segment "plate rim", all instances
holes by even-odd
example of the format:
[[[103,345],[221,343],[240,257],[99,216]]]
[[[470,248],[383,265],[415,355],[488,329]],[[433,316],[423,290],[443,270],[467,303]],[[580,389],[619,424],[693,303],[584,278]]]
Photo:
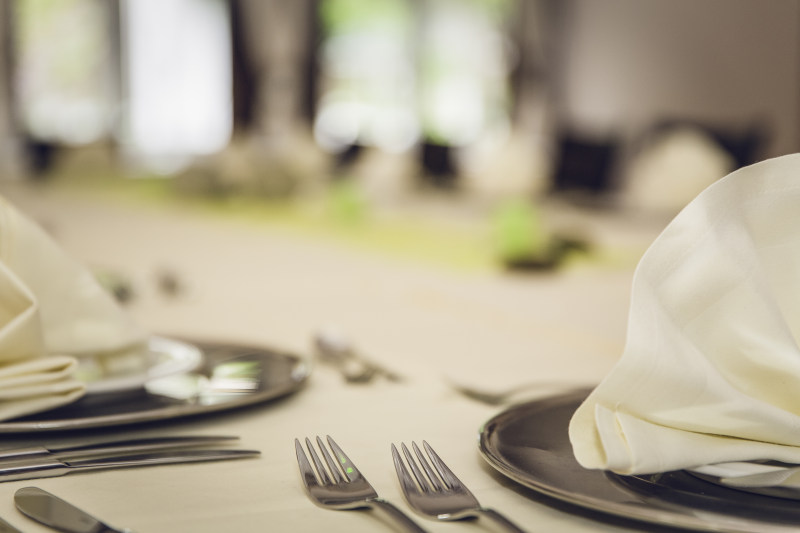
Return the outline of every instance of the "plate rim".
[[[159,370],[160,366],[165,367],[172,362],[164,363],[160,365],[153,365],[131,375],[114,376],[99,380],[86,382],[86,395],[111,393],[137,389],[143,387],[148,381],[180,373],[187,373],[197,369],[203,363],[205,355],[199,347],[192,343],[161,335],[152,335],[146,339],[147,350],[151,353],[156,352],[173,354],[179,351],[184,353],[186,362],[182,365],[168,370]],[[167,350],[158,350],[157,345],[167,345]]]
[[[181,342],[196,343],[203,351],[203,346],[210,348],[226,347],[237,350],[257,350],[265,357],[282,359],[289,362],[292,367],[289,379],[255,394],[245,395],[237,399],[216,404],[177,404],[158,408],[119,414],[101,415],[79,418],[9,421],[0,421],[0,434],[15,435],[49,432],[64,432],[68,431],[130,426],[136,424],[174,420],[244,408],[271,401],[301,390],[307,384],[313,367],[304,357],[287,352],[267,347],[215,341],[189,340],[181,338]]]

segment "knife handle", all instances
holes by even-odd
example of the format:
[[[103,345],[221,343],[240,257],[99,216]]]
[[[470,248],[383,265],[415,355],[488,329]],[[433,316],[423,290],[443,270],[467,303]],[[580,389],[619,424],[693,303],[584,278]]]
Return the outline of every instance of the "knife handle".
[[[187,463],[252,458],[261,454],[256,450],[238,450],[222,449],[220,450],[181,450],[169,452],[156,452],[143,454],[116,456],[94,459],[85,459],[73,461],[61,461],[55,458],[45,457],[19,461],[15,463],[0,467],[0,482],[61,476],[74,471],[89,471],[107,469]]]
[[[56,477],[64,475],[69,472],[69,467],[63,462],[53,459],[43,459],[38,457],[29,461],[22,460],[14,464],[3,466],[0,470],[0,482],[51,477]]]
[[[153,451],[206,445],[228,441],[237,440],[237,436],[217,435],[194,435],[192,436],[174,436],[116,440],[57,447],[33,446],[9,449],[0,449],[0,463],[30,459],[47,456],[65,460],[109,454],[117,454]]]
[[[50,452],[45,446],[32,446],[30,447],[0,450],[0,461],[7,459],[23,460],[29,457],[36,457],[49,454]]]

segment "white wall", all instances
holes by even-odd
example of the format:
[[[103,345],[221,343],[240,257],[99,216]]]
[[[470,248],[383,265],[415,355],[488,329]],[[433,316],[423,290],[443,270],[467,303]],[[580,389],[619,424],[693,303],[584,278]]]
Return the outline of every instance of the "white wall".
[[[560,103],[562,111],[573,126],[601,133],[620,127],[627,138],[637,134],[654,121],[666,118],[690,118],[720,125],[743,126],[752,121],[764,121],[771,130],[771,139],[765,157],[800,151],[800,3],[796,0],[571,0],[565,7],[567,14],[560,68]]]

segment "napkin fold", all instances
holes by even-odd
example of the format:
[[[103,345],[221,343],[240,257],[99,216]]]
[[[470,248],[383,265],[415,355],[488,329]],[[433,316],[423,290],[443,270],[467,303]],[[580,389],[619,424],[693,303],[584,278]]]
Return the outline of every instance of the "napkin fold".
[[[83,396],[86,386],[81,382],[70,377],[78,365],[75,358],[67,356],[48,356],[0,367],[0,421],[50,409],[76,400]]]
[[[70,257],[37,225],[21,213],[5,199],[0,198],[0,421],[45,410],[74,401],[84,394],[87,385],[74,377],[80,355],[104,353],[112,354],[139,349],[146,341],[146,335],[117,304],[88,270]]]
[[[708,187],[677,215],[645,252],[634,275],[625,350],[614,368],[579,407],[570,421],[569,435],[575,457],[583,467],[629,474],[654,473],[728,462],[762,460],[800,463],[800,224],[800,154],[792,154],[739,169]]]

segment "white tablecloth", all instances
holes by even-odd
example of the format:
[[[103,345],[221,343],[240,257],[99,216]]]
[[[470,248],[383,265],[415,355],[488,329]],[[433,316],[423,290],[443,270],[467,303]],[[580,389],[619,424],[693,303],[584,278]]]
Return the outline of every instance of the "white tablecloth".
[[[312,333],[322,324],[335,323],[350,333],[359,349],[408,377],[405,383],[345,384],[333,368],[316,364],[308,385],[301,392],[276,403],[218,416],[96,432],[91,435],[120,437],[178,433],[233,434],[241,436],[241,447],[260,449],[262,457],[250,460],[120,470],[0,484],[0,516],[29,533],[49,531],[22,516],[13,506],[13,493],[21,487],[36,484],[115,524],[146,533],[197,533],[285,531],[369,532],[386,530],[370,512],[335,512],[315,507],[303,492],[293,446],[294,437],[332,434],[382,496],[406,510],[391,462],[390,443],[427,440],[484,505],[496,508],[530,531],[618,531],[625,528],[617,523],[604,523],[521,488],[496,473],[478,453],[478,431],[483,423],[503,408],[483,405],[455,394],[445,383],[444,376],[496,386],[530,380],[600,381],[621,353],[625,336],[630,281],[636,261],[616,266],[582,267],[559,274],[513,275],[455,272],[307,238],[287,230],[252,226],[185,213],[88,199],[59,192],[35,191],[0,184],[0,192],[46,226],[67,250],[93,268],[111,268],[129,275],[138,293],[130,309],[136,319],[153,332],[276,347],[308,355]],[[177,272],[186,285],[185,294],[171,300],[157,291],[154,276],[163,267]],[[0,436],[4,445],[54,441],[55,436]],[[452,531],[477,525],[440,523],[416,517],[430,531]]]

